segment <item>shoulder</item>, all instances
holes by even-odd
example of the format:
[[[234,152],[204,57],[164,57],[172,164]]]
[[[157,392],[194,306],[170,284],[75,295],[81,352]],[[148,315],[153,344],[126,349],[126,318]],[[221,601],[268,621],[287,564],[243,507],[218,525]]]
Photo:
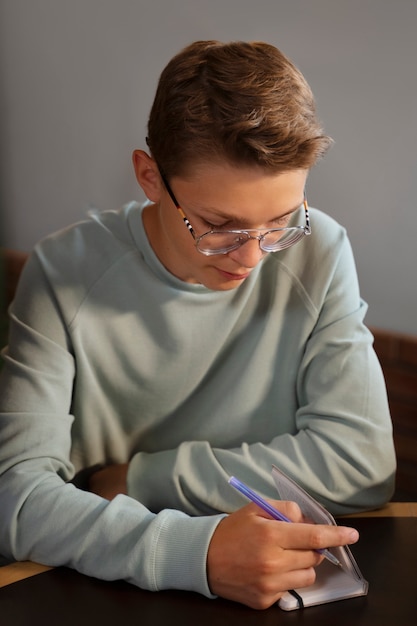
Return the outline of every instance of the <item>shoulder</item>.
[[[275,274],[278,281],[282,281],[284,277],[291,285],[316,311],[321,308],[323,302],[331,286],[336,282],[343,288],[349,284],[353,287],[357,280],[355,263],[346,229],[333,218],[317,209],[310,208],[311,233],[291,248],[270,255],[268,262],[271,271]]]
[[[319,210],[314,208],[310,208],[310,216],[311,234],[304,237],[299,243],[285,250],[270,255],[274,262],[286,267],[290,268],[299,275],[306,271],[311,264],[329,267],[329,265],[337,261],[342,249],[347,245],[349,248],[349,242],[346,229],[333,218]]]
[[[118,249],[123,250],[134,244],[129,227],[129,217],[132,213],[141,212],[142,207],[136,203],[130,203],[116,210],[98,211],[90,211],[86,219],[64,228],[42,239],[35,247],[35,254],[53,254],[57,249],[61,253],[65,252],[74,253],[78,256],[97,253],[101,255],[108,248],[113,251]]]
[[[316,251],[322,247],[329,248],[347,238],[346,229],[331,216],[315,208],[309,208],[312,233],[312,250]]]
[[[72,272],[79,282],[93,280],[136,247],[129,227],[129,218],[132,213],[141,213],[141,207],[136,203],[131,203],[117,210],[98,212],[91,212],[86,219],[63,229],[45,238],[35,246],[33,254],[45,273],[52,278],[58,274],[64,274],[68,277]]]
[[[39,301],[43,297],[54,300],[62,310],[66,312],[65,316],[69,319],[75,314],[80,304],[91,290],[101,281],[108,282],[115,281],[111,271],[123,271],[127,266],[132,265],[139,254],[137,244],[132,235],[130,225],[132,214],[139,214],[135,221],[140,222],[141,206],[136,203],[131,203],[117,210],[93,213],[85,220],[72,225],[46,237],[36,245],[25,266],[19,285],[17,303],[22,302],[27,309],[29,302]]]

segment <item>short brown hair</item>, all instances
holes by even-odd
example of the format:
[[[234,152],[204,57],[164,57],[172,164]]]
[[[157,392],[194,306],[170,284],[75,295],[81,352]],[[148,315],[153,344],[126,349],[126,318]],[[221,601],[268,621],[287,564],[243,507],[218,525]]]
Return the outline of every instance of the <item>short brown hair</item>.
[[[258,166],[272,173],[297,169],[309,169],[322,157],[331,143],[331,139],[325,135],[317,118],[314,97],[309,86],[301,73],[285,55],[272,45],[261,42],[239,42],[197,41],[186,47],[171,59],[161,74],[148,123],[148,142],[152,155],[168,177],[184,174],[191,165],[207,162],[218,162],[225,159],[233,165]]]

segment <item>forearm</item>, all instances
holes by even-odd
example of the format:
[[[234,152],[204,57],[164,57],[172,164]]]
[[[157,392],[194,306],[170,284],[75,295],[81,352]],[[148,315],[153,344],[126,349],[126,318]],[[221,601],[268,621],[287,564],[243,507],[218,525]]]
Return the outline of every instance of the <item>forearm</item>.
[[[243,503],[242,498],[234,493],[226,481],[232,475],[236,475],[271,499],[277,496],[270,475],[272,463],[276,465],[299,483],[334,514],[345,514],[380,506],[391,497],[394,477],[390,446],[386,447],[382,437],[377,460],[355,464],[349,454],[349,440],[344,450],[306,432],[301,432],[297,436],[285,435],[278,437],[270,445],[262,444],[243,445],[236,449],[212,449],[207,442],[188,442],[175,450],[151,454],[136,454],[129,467],[128,476],[128,494],[146,504],[152,511],[159,511],[166,507],[179,509],[194,515],[233,511]],[[383,455],[386,450],[387,460],[384,470]]]
[[[345,334],[342,330],[328,327],[319,339],[311,341],[305,359],[304,367],[300,369],[298,385],[299,407],[294,418],[294,433],[280,434],[268,442],[242,443],[240,447],[228,448],[215,447],[204,441],[187,441],[175,449],[152,454],[138,453],[131,461],[128,474],[128,493],[156,511],[166,507],[177,508],[192,514],[200,514],[234,510],[242,501],[232,491],[227,483],[228,476],[235,474],[269,497],[276,495],[270,475],[271,465],[275,464],[298,482],[334,514],[342,514],[380,506],[391,497],[394,484],[395,464],[392,430],[383,378],[366,333],[358,331],[357,341],[345,341],[346,347],[340,348],[333,338]],[[335,344],[334,348],[321,349],[326,342]],[[279,408],[276,408],[276,421],[279,425]]]
[[[166,511],[156,516],[138,502],[124,495],[117,496],[111,501],[79,489],[65,481],[72,479],[73,471],[68,459],[72,421],[71,416],[3,414],[1,418],[0,439],[0,553],[9,558],[19,560],[32,560],[51,565],[67,566],[89,575],[105,579],[125,579],[143,588],[152,590],[170,588],[187,589],[210,595],[206,575],[206,554],[211,536],[220,518],[213,517],[191,518],[177,511]]]
[[[110,502],[94,494],[78,490],[73,485],[64,484],[55,474],[37,470],[37,463],[31,462],[6,472],[0,479],[0,500],[2,513],[0,527],[0,552],[17,560],[32,560],[54,566],[68,566],[88,575],[108,580],[124,579],[144,589],[155,590],[174,588],[196,591],[210,596],[205,569],[208,544],[220,517],[191,518],[179,512],[167,511],[154,515],[133,499],[120,495]]]

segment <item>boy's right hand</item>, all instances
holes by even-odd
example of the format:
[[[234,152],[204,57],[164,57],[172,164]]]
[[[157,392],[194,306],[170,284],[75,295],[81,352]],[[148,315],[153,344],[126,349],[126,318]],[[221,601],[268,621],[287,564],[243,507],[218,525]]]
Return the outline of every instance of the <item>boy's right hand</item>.
[[[325,558],[314,550],[352,544],[358,540],[359,534],[355,529],[341,526],[308,524],[302,522],[302,515],[298,506],[293,502],[271,501],[271,504],[295,522],[290,523],[273,520],[257,506],[251,503],[226,517],[218,524],[210,543],[207,558],[207,572],[210,589],[213,594],[245,604],[256,609],[265,609],[278,601],[286,590],[312,585],[315,580],[315,567]]]

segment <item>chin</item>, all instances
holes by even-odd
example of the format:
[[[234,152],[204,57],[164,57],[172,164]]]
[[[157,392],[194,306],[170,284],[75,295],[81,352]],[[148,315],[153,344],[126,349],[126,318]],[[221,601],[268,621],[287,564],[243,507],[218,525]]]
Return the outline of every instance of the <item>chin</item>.
[[[226,291],[236,289],[245,281],[243,280],[221,280],[217,279],[217,280],[204,279],[199,282],[207,288],[214,291]]]

